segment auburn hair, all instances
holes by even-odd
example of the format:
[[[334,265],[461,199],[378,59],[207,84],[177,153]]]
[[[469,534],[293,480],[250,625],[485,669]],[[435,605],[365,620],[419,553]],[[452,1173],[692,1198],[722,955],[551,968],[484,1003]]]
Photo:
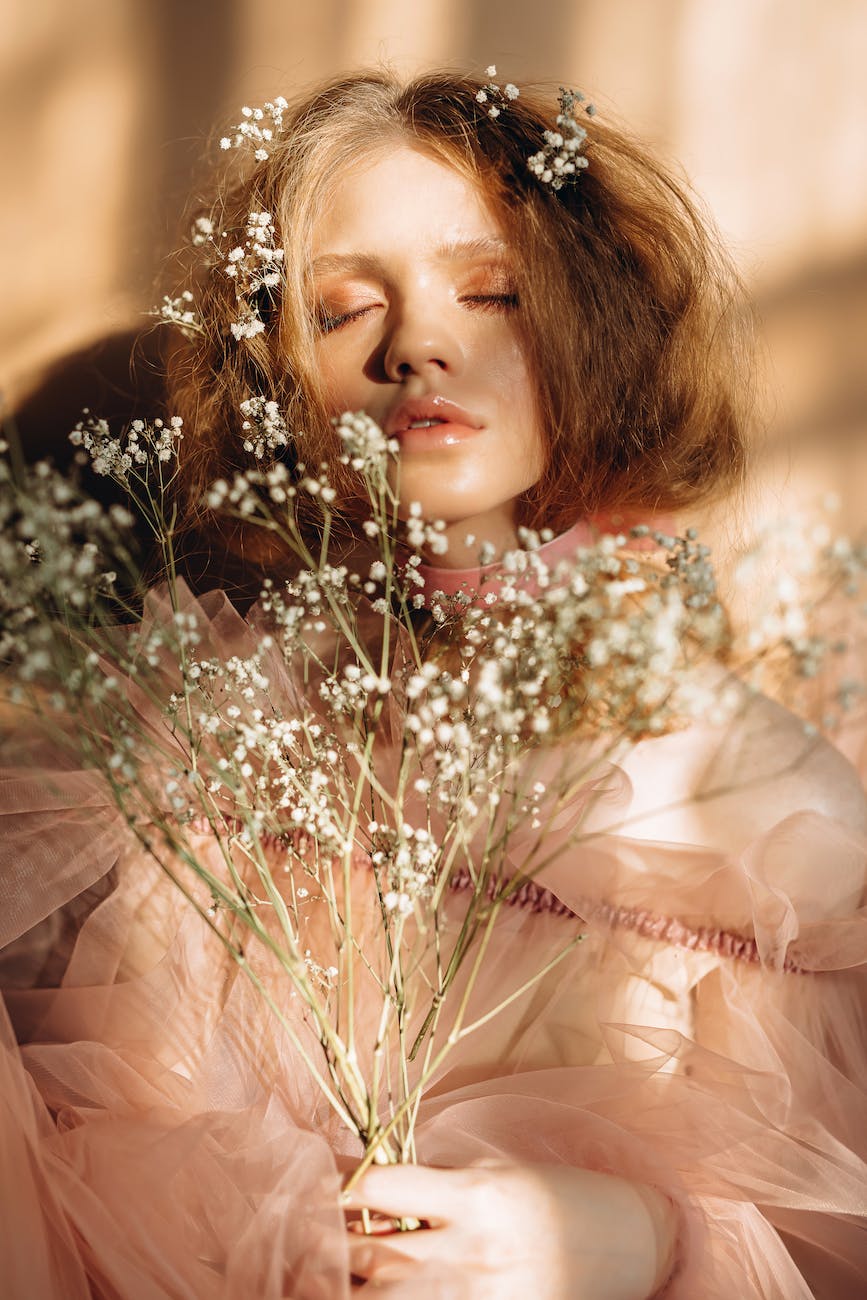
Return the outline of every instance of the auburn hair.
[[[287,111],[265,159],[256,162],[252,149],[235,151],[218,179],[210,217],[226,246],[191,265],[190,282],[204,330],[194,338],[174,340],[167,359],[168,407],[186,422],[181,473],[183,515],[200,539],[218,530],[231,551],[249,561],[265,559],[258,544],[240,525],[228,534],[203,504],[209,483],[251,465],[243,446],[241,402],[254,394],[278,401],[294,440],[282,457],[310,465],[329,460],[343,524],[351,533],[360,495],[349,471],[335,463],[335,439],[313,361],[317,326],[309,292],[310,248],[317,214],[351,164],[397,142],[408,143],[457,170],[476,185],[515,253],[519,322],[530,370],[536,377],[542,427],[547,431],[547,460],[542,477],[519,501],[521,523],[562,531],[583,516],[669,513],[696,504],[736,484],[744,471],[749,362],[745,317],[737,279],[689,194],[638,142],[597,116],[585,119],[587,169],[557,191],[539,181],[526,165],[558,111],[552,93],[525,89],[493,119],[477,98],[481,81],[440,71],[404,82],[386,71],[358,73],[330,82]],[[256,307],[265,329],[254,337],[235,338],[230,327],[239,315],[234,281],[224,273],[226,250],[242,240],[251,211],[271,213],[286,260],[280,287],[258,291]]]

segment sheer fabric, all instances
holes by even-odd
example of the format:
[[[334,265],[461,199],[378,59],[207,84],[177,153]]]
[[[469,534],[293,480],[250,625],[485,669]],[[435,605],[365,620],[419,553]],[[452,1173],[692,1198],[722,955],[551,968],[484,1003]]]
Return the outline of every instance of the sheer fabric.
[[[455,1167],[481,1159],[566,1163],[617,1173],[661,1188],[683,1208],[682,1265],[665,1294],[677,1298],[791,1300],[858,1295],[867,1284],[864,969],[865,802],[853,765],[825,740],[810,738],[782,707],[756,696],[732,727],[700,726],[638,744],[600,779],[581,843],[571,843],[578,808],[566,811],[551,834],[551,866],[503,912],[472,1004],[481,1011],[527,979],[578,929],[586,937],[536,987],[456,1048],[426,1091],[417,1128],[419,1161]],[[0,827],[0,976],[3,985],[0,1162],[4,1207],[0,1269],[9,1296],[78,1297],[348,1300],[350,1291],[338,1182],[358,1150],[322,1101],[280,1024],[180,893],[125,828],[98,776],[75,768],[46,742],[30,738],[28,767],[19,765],[21,737],[7,744]],[[214,595],[197,604],[214,654],[243,653],[251,632],[225,599]],[[470,1296],[462,1277],[440,1277],[417,1295]],[[512,839],[506,870],[518,870],[533,838],[529,824]],[[274,980],[270,992],[289,1017],[299,1013],[287,983]],[[220,869],[214,840],[202,831],[195,846]],[[353,886],[362,901],[370,882],[359,856]],[[454,925],[462,908],[460,877],[448,903]],[[156,597],[147,616],[166,616]],[[555,749],[541,763],[563,762]]]

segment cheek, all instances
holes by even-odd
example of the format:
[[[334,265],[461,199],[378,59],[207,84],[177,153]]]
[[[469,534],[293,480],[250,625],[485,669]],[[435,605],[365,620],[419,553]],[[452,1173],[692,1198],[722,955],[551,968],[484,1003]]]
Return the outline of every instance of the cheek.
[[[500,407],[505,420],[512,430],[522,462],[535,481],[543,472],[546,460],[545,440],[542,429],[541,405],[536,383],[528,369],[523,349],[518,340],[512,337],[507,348],[501,349],[499,364],[494,375],[500,395]]]
[[[486,373],[494,383],[504,406],[512,407],[519,406],[522,414],[530,410],[535,411],[537,406],[536,387],[528,368],[523,346],[514,328],[504,323],[493,339],[485,340],[476,363],[480,366],[480,373]]]
[[[317,376],[325,402],[331,414],[337,415],[348,409],[355,409],[360,405],[357,396],[362,390],[363,378],[359,365],[352,365],[352,358],[345,355],[345,351],[335,339],[328,344],[317,347],[314,353],[314,363],[317,368]]]
[[[324,358],[320,350],[315,359],[317,370],[317,377],[326,406],[331,414],[338,414],[345,405],[343,394],[345,387],[342,377],[340,368],[334,365],[332,357]]]

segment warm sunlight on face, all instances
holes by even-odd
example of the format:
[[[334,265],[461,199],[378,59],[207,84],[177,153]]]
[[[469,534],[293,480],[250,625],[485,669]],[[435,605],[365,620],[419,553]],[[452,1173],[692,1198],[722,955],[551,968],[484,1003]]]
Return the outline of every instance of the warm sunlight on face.
[[[491,541],[500,549],[514,542],[514,500],[538,480],[544,464],[544,445],[537,412],[536,387],[527,370],[520,339],[509,249],[477,190],[451,168],[406,145],[378,153],[344,172],[314,232],[312,298],[319,326],[317,358],[332,412],[364,410],[400,443],[400,492],[404,510],[418,500],[426,517],[446,520],[450,551],[443,561],[457,567],[475,562],[481,541]],[[477,539],[468,549],[463,543],[468,533]]]

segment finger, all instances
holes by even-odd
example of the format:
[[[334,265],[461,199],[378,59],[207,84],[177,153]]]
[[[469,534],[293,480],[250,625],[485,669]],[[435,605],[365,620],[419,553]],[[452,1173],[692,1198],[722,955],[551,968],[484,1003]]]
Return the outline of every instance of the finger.
[[[388,1281],[376,1278],[369,1280],[352,1276],[351,1281],[352,1296],[368,1297],[372,1300],[422,1300],[422,1293],[418,1290],[416,1279]]]
[[[350,1271],[353,1278],[371,1282],[375,1280],[377,1284],[404,1279],[415,1266],[414,1262],[385,1247],[381,1239],[368,1238],[350,1239],[349,1246]]]
[[[352,1280],[352,1294],[360,1298],[369,1296],[371,1300],[469,1300],[463,1290],[457,1291],[451,1285],[446,1289],[436,1283],[429,1285],[424,1281],[414,1278],[388,1281],[382,1279],[374,1278],[370,1280]]]
[[[350,1270],[353,1287],[398,1300],[470,1300],[473,1290],[465,1291],[461,1279],[466,1267],[466,1260],[457,1267],[452,1259],[433,1253],[431,1259],[422,1258],[411,1260],[405,1258],[408,1251],[422,1246],[421,1237],[433,1238],[444,1235],[438,1231],[420,1231],[406,1234],[395,1234],[396,1246],[392,1249],[381,1239],[366,1242],[350,1243]]]
[[[384,1264],[415,1264],[435,1259],[444,1259],[450,1252],[451,1232],[446,1228],[422,1228],[406,1232],[394,1232],[386,1237],[365,1238],[354,1233],[350,1234],[349,1243],[350,1258],[355,1272],[364,1272],[363,1268],[355,1268],[356,1260],[362,1265],[368,1260],[377,1260]]]
[[[464,1171],[426,1168],[410,1165],[369,1168],[350,1191],[344,1193],[343,1203],[346,1208],[367,1208],[398,1218],[413,1217],[430,1221],[449,1222],[459,1215],[466,1197],[467,1177]]]
[[[367,1224],[365,1227],[362,1211],[344,1210],[348,1232],[358,1235],[375,1236],[392,1235],[400,1230],[395,1220],[389,1217],[367,1214]]]

